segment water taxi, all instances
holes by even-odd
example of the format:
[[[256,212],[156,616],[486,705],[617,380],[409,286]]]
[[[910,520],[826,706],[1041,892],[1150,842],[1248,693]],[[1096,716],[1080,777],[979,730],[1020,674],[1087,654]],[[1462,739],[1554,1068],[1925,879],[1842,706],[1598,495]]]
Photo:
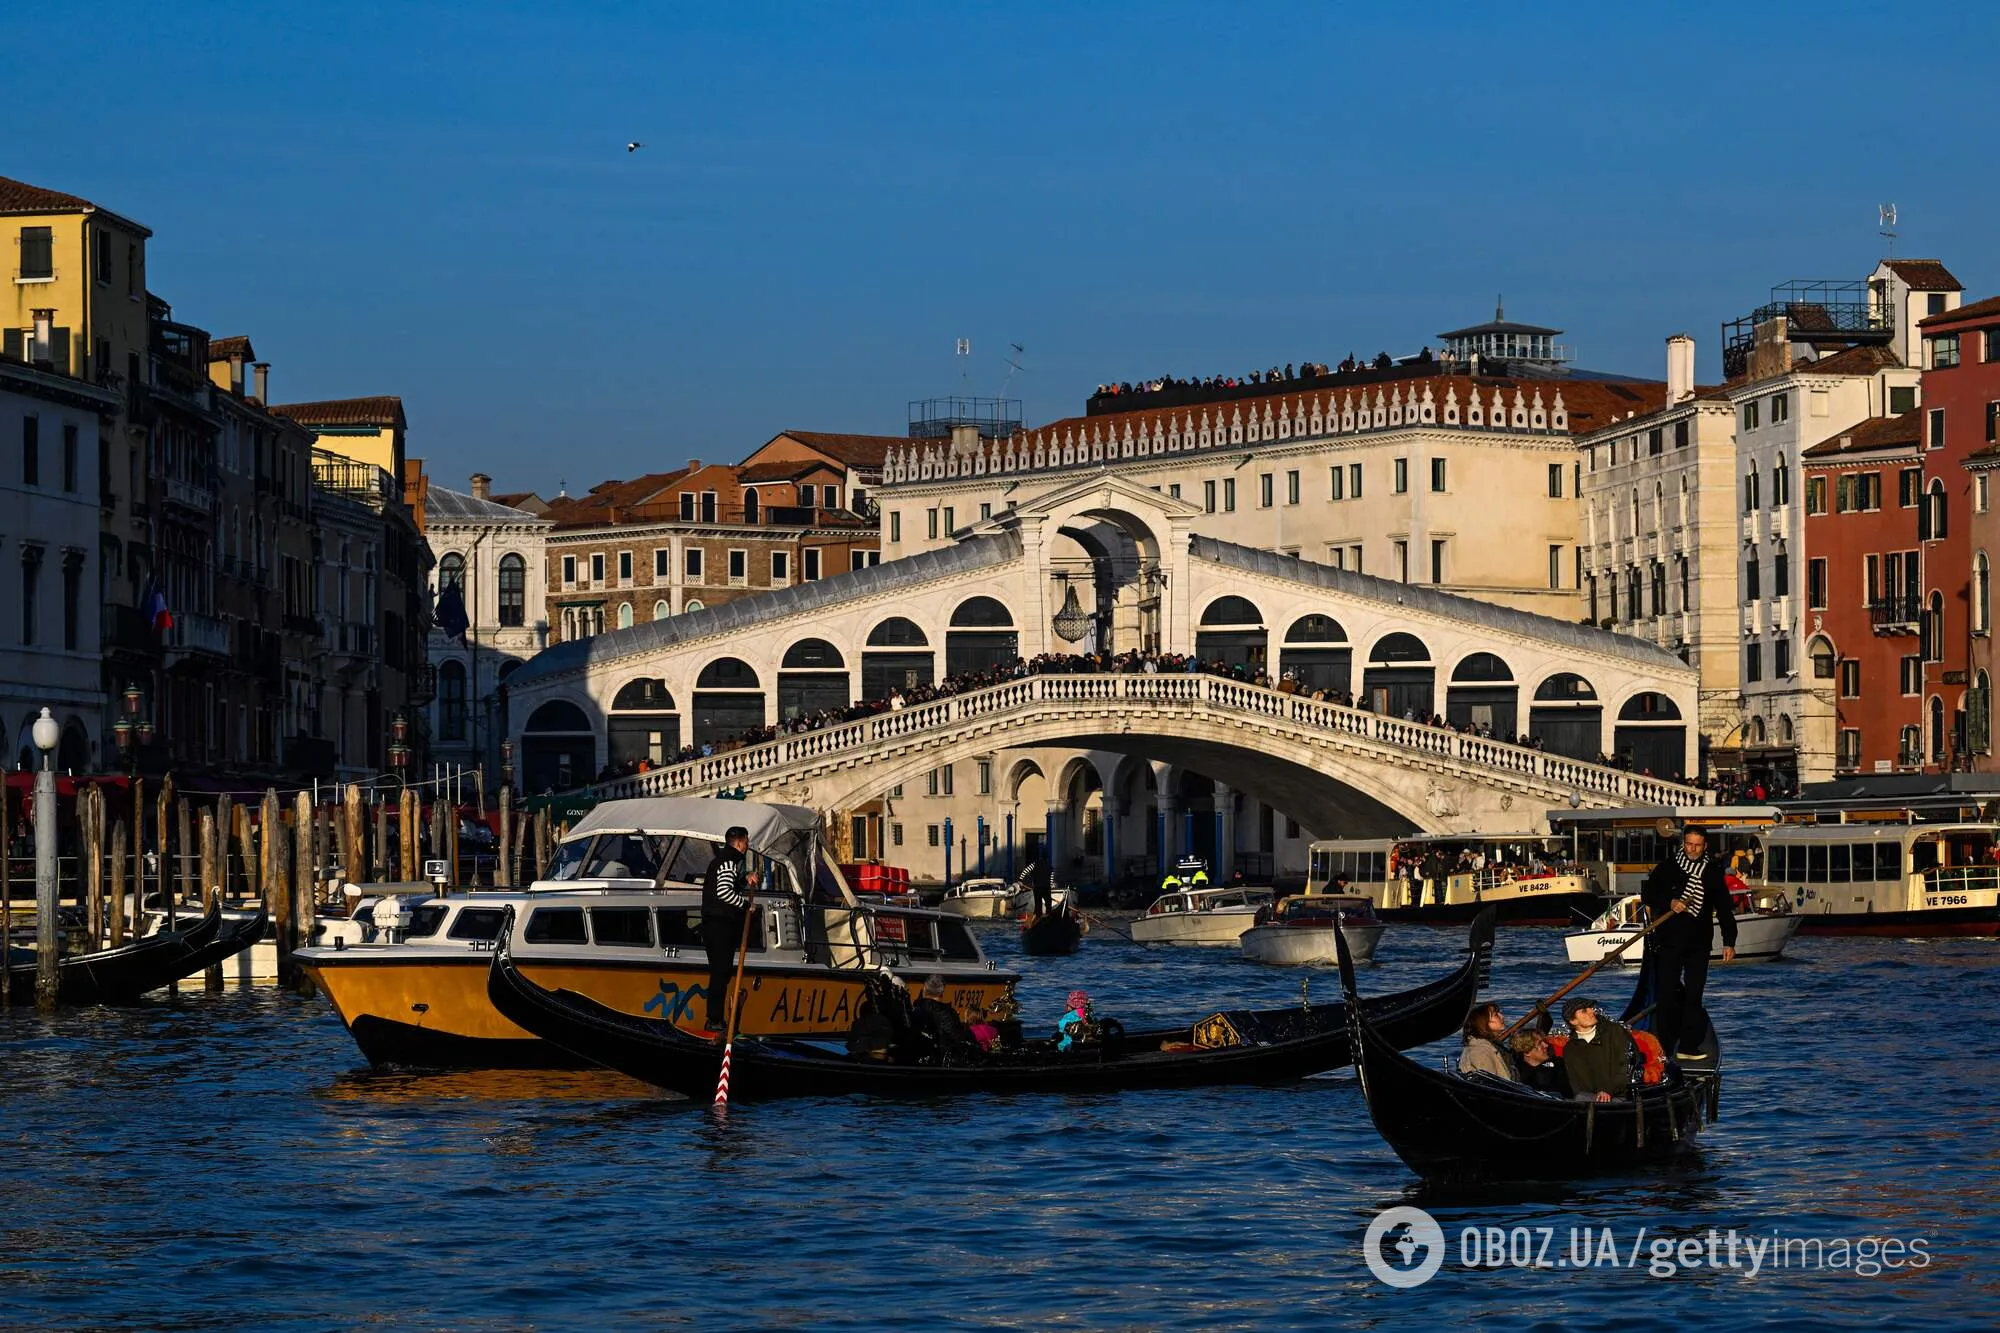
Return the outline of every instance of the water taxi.
[[[1425,835],[1389,840],[1323,840],[1310,844],[1309,889],[1358,893],[1370,900],[1383,921],[1462,925],[1490,905],[1502,924],[1568,925],[1597,916],[1606,902],[1587,872],[1571,859],[1568,839],[1532,833]]]
[[[504,929],[519,964],[543,984],[577,992],[610,1007],[696,1032],[706,1027],[708,967],[700,936],[700,877],[726,828],[748,827],[752,858],[766,879],[756,899],[745,969],[743,1030],[751,1035],[840,1036],[849,1030],[865,977],[885,965],[916,995],[933,972],[944,976],[952,1003],[969,1019],[1011,991],[1018,976],[990,964],[962,920],[921,909],[861,906],[820,850],[818,816],[800,807],[686,798],[648,798],[599,804],[561,840],[549,877],[523,890],[380,898],[355,914],[360,940],[345,935],[293,955],[323,990],[370,1062],[472,1068],[569,1066],[574,1060],[503,1018],[487,998],[487,973]]]
[[[1272,903],[1272,890],[1223,887],[1185,890],[1162,895],[1131,925],[1131,938],[1137,943],[1172,943],[1234,945],[1254,923],[1258,909]]]
[[[1371,962],[1385,928],[1368,899],[1358,895],[1313,893],[1288,896],[1278,901],[1268,919],[1253,926],[1240,937],[1242,956],[1252,961],[1281,965],[1331,964],[1337,958],[1336,932],[1344,937],[1355,962]]]
[[[1015,887],[997,876],[964,880],[947,890],[939,903],[939,910],[947,914],[968,919],[1001,919],[1010,916],[1015,895]]]
[[[1797,933],[1803,920],[1782,892],[1769,889],[1752,891],[1747,888],[1732,892],[1732,905],[1738,929],[1736,957],[1739,962],[1780,958],[1787,943]],[[1640,934],[1649,919],[1648,910],[1636,893],[1620,899],[1587,928],[1565,934],[1565,947],[1570,963],[1593,964]],[[1639,940],[1618,957],[1619,964],[1636,966],[1642,962],[1647,942]],[[1719,924],[1715,929],[1710,955],[1712,960],[1721,960],[1723,941]]]

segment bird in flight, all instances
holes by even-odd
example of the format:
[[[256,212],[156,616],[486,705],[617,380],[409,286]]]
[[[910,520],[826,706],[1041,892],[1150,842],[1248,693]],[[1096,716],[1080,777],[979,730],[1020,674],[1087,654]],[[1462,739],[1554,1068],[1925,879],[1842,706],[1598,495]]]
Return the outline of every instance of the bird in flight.
[[[636,141],[631,141],[626,144],[627,153],[631,153],[637,151],[645,146],[642,142]]]

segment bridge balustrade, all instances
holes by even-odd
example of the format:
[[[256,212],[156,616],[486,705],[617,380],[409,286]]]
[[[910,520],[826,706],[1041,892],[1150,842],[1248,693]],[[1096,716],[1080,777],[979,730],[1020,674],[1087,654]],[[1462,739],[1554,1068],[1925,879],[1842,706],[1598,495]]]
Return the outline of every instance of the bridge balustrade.
[[[812,730],[592,786],[603,799],[733,788],[768,774],[814,761],[866,753],[965,725],[1067,705],[1198,706],[1235,716],[1279,721],[1306,731],[1345,733],[1403,751],[1528,778],[1637,805],[1707,804],[1709,794],[1701,789],[1507,743],[1217,676],[1168,673],[1160,674],[1040,674]]]

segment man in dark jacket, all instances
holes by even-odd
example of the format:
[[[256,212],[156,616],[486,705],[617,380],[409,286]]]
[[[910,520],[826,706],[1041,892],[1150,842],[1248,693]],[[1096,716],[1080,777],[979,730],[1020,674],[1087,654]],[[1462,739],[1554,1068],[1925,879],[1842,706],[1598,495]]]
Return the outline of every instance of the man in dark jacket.
[[[1564,1005],[1564,1018],[1571,1031],[1562,1053],[1562,1072],[1573,1095],[1577,1100],[1606,1101],[1630,1096],[1632,1044],[1629,1033],[1621,1024],[1601,1017],[1595,1002],[1577,997]]]
[[[1708,856],[1705,832],[1691,825],[1684,832],[1681,849],[1654,868],[1642,886],[1641,897],[1652,919],[1671,914],[1644,942],[1646,965],[1654,969],[1656,1008],[1653,1023],[1664,1051],[1684,1061],[1707,1058],[1697,1049],[1705,1038],[1709,1022],[1702,1002],[1713,939],[1719,926],[1725,962],[1734,961],[1737,926],[1721,858]]]
[[[738,949],[742,946],[746,917],[758,876],[745,865],[748,835],[746,828],[737,826],[727,829],[724,844],[717,848],[704,878],[701,913],[701,932],[709,963],[709,981],[706,995],[707,1027],[722,1033],[727,1019],[726,1000],[733,978]]]

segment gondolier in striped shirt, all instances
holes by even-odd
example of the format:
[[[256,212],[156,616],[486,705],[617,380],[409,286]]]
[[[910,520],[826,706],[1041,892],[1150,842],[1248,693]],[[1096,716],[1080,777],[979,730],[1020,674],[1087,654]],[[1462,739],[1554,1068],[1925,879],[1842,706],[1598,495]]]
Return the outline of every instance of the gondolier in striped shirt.
[[[723,1032],[726,1021],[726,998],[734,974],[737,952],[742,942],[745,919],[759,876],[746,865],[748,831],[740,825],[727,829],[724,842],[717,849],[704,877],[701,914],[702,936],[709,962],[709,980],[706,995],[707,1027],[714,1031]]]
[[[1656,1008],[1653,1024],[1664,1050],[1683,1060],[1700,1060],[1709,1022],[1702,1002],[1714,935],[1720,927],[1723,961],[1734,960],[1737,928],[1722,859],[1708,855],[1706,833],[1692,824],[1684,830],[1681,847],[1656,866],[1642,886],[1642,899],[1653,919],[1670,912],[1674,917],[1659,926],[1646,941],[1645,964],[1654,969]]]

